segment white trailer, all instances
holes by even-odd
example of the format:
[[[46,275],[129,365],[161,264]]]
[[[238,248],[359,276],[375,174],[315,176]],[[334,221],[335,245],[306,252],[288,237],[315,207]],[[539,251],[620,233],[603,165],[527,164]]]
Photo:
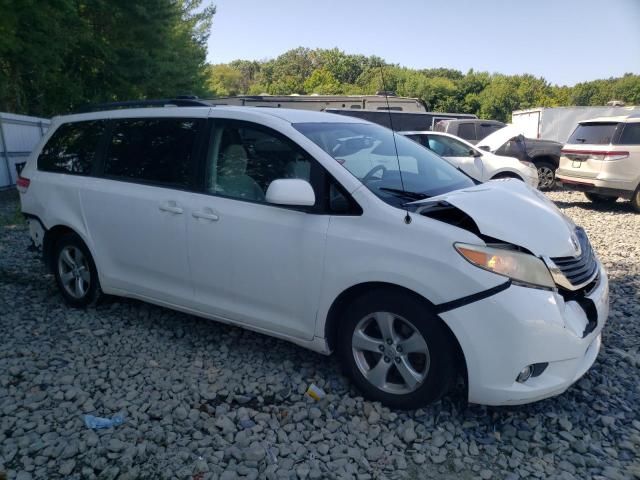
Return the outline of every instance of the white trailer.
[[[605,106],[574,106],[572,107],[542,107],[512,112],[512,123],[522,130],[525,136],[529,138],[538,138],[565,143],[579,121],[600,117],[619,116],[625,116],[635,112],[640,112],[640,106],[619,106],[615,107]]]
[[[0,112],[0,188],[15,185],[18,173],[18,169],[26,160],[28,156],[43,136],[49,127],[50,123],[49,119]]]
[[[426,112],[425,106],[417,98],[401,97],[394,95],[319,95],[315,94],[307,95],[243,95],[228,97],[219,97],[206,102],[218,105],[232,105],[262,107],[287,108],[322,111],[328,108],[337,108],[359,110],[385,110],[411,112]]]

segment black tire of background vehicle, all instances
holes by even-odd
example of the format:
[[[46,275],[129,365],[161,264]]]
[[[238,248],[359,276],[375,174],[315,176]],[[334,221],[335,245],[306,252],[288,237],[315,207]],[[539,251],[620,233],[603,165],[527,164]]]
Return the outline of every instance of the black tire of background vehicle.
[[[632,196],[630,201],[633,209],[637,212],[640,213],[640,186],[639,184]]]
[[[539,161],[534,163],[538,172],[539,184],[538,186],[539,190],[544,191],[551,190],[555,185],[555,173],[556,167],[552,164],[548,162],[544,161]]]
[[[92,257],[88,249],[80,237],[74,233],[68,233],[57,240],[54,250],[54,275],[59,289],[66,303],[70,306],[77,308],[83,308],[95,303],[101,295],[101,291],[96,267]],[[80,251],[86,261],[85,263],[89,273],[89,285],[85,294],[80,297],[75,297],[70,294],[65,287],[59,265],[61,253],[69,248],[74,248]]]
[[[618,198],[617,196],[608,196],[589,192],[585,192],[586,198],[592,202],[598,204],[611,204],[616,202]]]
[[[449,390],[456,380],[457,373],[455,356],[449,333],[441,320],[431,311],[431,307],[424,301],[409,293],[384,289],[376,289],[355,299],[347,308],[343,316],[338,336],[337,351],[344,371],[367,398],[373,401],[379,401],[390,408],[403,409],[412,409],[419,408],[437,400]],[[430,364],[422,384],[409,394],[397,394],[385,392],[370,383],[357,366],[352,347],[352,339],[355,328],[364,317],[375,312],[390,312],[406,319],[411,326],[421,334],[428,347],[430,360]]]

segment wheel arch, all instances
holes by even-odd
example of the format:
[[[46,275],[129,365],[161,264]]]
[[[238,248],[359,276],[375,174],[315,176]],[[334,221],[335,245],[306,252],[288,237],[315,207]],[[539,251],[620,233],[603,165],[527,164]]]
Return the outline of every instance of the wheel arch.
[[[534,165],[538,166],[539,163],[546,163],[552,165],[556,170],[559,166],[559,156],[552,155],[548,154],[540,154],[532,157],[531,161]]]
[[[456,336],[446,323],[437,315],[435,305],[425,297],[408,288],[391,283],[383,282],[365,282],[351,286],[339,294],[333,302],[326,317],[324,329],[327,345],[330,351],[335,350],[339,328],[341,316],[350,303],[366,292],[375,289],[382,289],[407,294],[415,298],[419,301],[440,320],[450,338],[456,360],[456,370],[463,378],[465,385],[468,383],[466,358],[459,342]]]
[[[50,273],[54,272],[55,265],[54,250],[56,244],[61,237],[70,233],[77,235],[89,251],[93,259],[95,265],[95,256],[87,241],[78,231],[67,225],[62,224],[58,224],[46,230],[43,239],[43,247],[42,251],[43,255],[43,260],[47,269]]]
[[[491,180],[495,179],[506,178],[514,178],[522,181],[526,181],[525,180],[522,176],[515,172],[510,170],[501,170],[494,174],[491,178]]]

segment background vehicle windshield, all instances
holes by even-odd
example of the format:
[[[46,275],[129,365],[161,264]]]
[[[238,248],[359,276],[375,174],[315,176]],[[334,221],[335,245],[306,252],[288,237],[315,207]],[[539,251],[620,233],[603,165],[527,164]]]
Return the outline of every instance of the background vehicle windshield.
[[[411,201],[431,197],[457,189],[473,186],[472,180],[440,157],[415,142],[378,125],[354,123],[300,123],[293,126],[319,146],[360,180],[374,193],[388,203],[398,206]]]

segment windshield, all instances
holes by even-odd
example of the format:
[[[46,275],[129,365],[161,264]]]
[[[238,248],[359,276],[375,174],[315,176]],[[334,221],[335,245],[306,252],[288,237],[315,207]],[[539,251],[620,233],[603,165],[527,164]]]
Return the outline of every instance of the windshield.
[[[598,122],[596,123],[580,123],[576,128],[566,143],[570,144],[580,144],[601,145],[610,144],[617,128],[619,122]]]
[[[458,189],[473,186],[473,181],[437,155],[415,142],[386,128],[376,125],[364,123],[300,123],[293,126],[328,153],[381,199],[393,205],[400,206],[408,202],[427,198]]]

